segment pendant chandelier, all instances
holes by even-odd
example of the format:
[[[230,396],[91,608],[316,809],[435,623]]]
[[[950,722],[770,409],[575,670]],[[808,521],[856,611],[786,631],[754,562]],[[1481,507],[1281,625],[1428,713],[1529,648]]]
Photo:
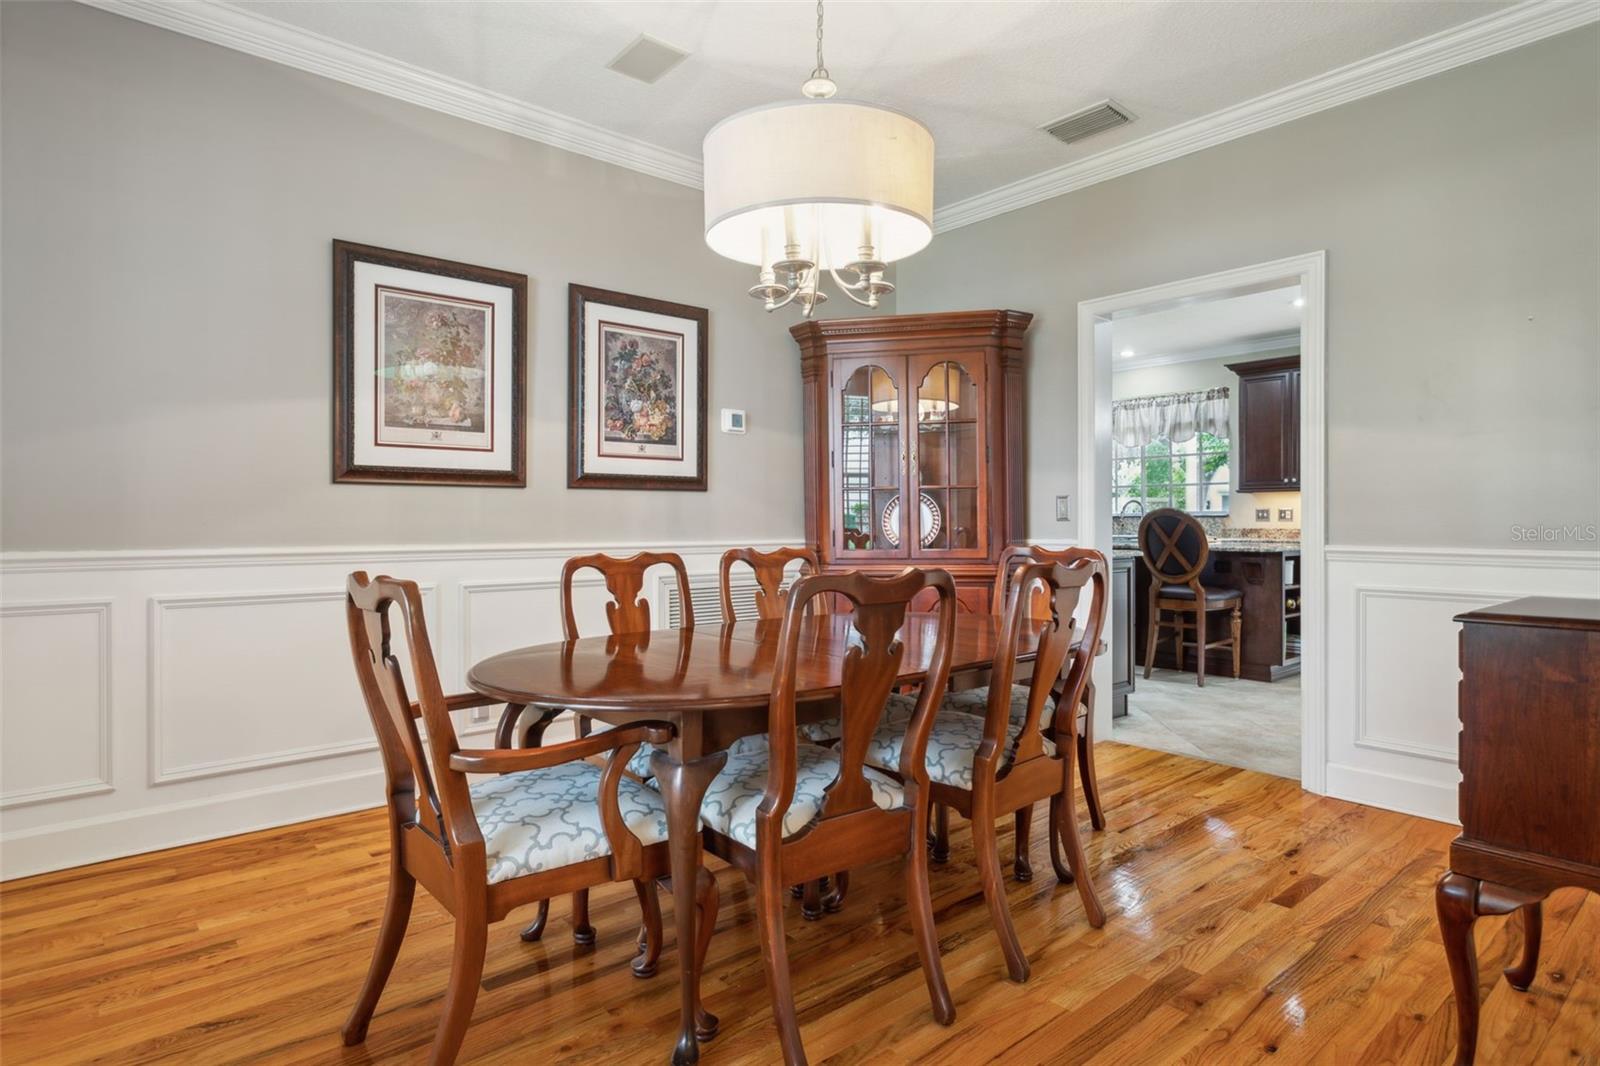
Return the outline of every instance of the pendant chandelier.
[[[913,118],[883,107],[832,98],[837,90],[822,59],[823,12],[818,0],[816,67],[801,88],[804,100],[759,107],[730,116],[711,129],[704,141],[706,242],[713,252],[758,267],[758,283],[747,291],[770,311],[796,302],[807,319],[829,297],[818,288],[823,272],[830,274],[836,287],[857,303],[874,308],[895,287],[882,278],[887,264],[914,254],[930,242],[932,235],[934,145],[930,131]]]

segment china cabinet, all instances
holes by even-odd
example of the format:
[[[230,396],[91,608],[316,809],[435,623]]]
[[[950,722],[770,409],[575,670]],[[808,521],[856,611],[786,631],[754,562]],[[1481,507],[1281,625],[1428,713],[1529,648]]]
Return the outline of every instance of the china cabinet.
[[[938,565],[954,574],[962,608],[987,613],[995,566],[1005,545],[1021,540],[1023,527],[1024,335],[1032,316],[1021,311],[993,310],[804,322],[790,330],[800,348],[804,395],[806,531],[824,570],[862,569],[892,572],[907,565]]]

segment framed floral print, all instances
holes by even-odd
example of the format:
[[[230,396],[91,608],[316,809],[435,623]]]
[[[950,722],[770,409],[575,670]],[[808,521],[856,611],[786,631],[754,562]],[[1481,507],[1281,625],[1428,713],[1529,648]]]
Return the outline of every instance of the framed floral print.
[[[526,485],[525,417],[527,276],[337,240],[333,242],[334,290],[334,482],[398,482],[521,487]]]
[[[707,422],[708,310],[575,284],[569,286],[569,357],[570,421],[568,486],[573,488],[707,490]]]

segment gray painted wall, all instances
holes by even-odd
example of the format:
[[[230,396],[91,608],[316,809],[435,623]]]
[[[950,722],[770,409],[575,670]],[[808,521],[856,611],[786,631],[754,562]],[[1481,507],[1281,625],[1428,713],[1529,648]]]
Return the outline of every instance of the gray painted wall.
[[[3,6],[0,124],[3,129],[3,545],[8,551],[243,546],[793,539],[802,526],[799,371],[790,310],[768,316],[744,294],[755,272],[711,254],[702,241],[701,193],[71,3]],[[330,241],[336,237],[522,272],[530,276],[529,486],[526,490],[330,484]],[[567,491],[567,283],[597,285],[710,308],[710,492]],[[747,409],[747,436],[716,432],[721,406]]]
[[[900,264],[900,312],[1003,306],[1036,312],[1031,335],[1028,534],[1034,538],[1077,537],[1073,524],[1053,520],[1053,495],[1076,493],[1076,306],[1079,301],[1311,251],[1328,250],[1328,542],[1407,546],[1594,548],[1595,544],[1515,542],[1510,527],[1600,523],[1600,28],[1592,26],[1259,134],[938,236],[928,250]]]
[[[703,248],[699,193],[74,4],[0,4],[0,128],[3,132],[3,361],[0,365],[0,542],[8,550],[424,543],[794,538],[801,527],[799,375],[785,317],[765,315],[743,295],[750,271]],[[1075,487],[1075,309],[1079,300],[1321,248],[1329,250],[1329,539],[1336,543],[1512,546],[1509,526],[1600,521],[1600,74],[1600,29],[1593,27],[948,234],[898,270],[900,312],[1006,306],[1034,311],[1030,377],[1029,535],[1044,539],[1077,534],[1053,518],[1051,496]],[[333,486],[329,481],[329,242],[334,236],[528,273],[530,277],[529,489]],[[710,307],[711,405],[747,408],[748,436],[711,435],[709,494],[566,491],[566,285],[572,280]]]

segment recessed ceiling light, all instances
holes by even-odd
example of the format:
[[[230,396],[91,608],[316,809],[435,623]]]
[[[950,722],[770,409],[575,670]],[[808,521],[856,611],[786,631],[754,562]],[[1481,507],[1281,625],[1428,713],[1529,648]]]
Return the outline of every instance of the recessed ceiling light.
[[[1303,308],[1305,305],[1305,299],[1302,297],[1296,297],[1291,302],[1292,306],[1299,308]]]
[[[1121,358],[1131,358],[1135,356],[1135,351],[1130,348],[1125,348],[1120,353]]]

